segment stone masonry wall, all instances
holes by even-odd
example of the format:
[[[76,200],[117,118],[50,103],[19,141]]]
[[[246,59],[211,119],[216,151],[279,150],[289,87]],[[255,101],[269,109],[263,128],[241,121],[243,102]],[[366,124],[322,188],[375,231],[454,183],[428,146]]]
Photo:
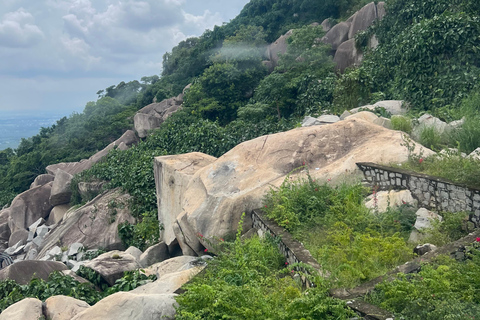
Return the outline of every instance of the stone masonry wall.
[[[474,228],[480,227],[480,190],[463,185],[457,184],[447,180],[435,177],[400,169],[388,167],[372,163],[357,163],[357,165],[364,174],[366,181],[382,190],[401,189],[407,189],[411,192],[412,196],[418,200],[420,206],[436,211],[457,212],[464,211],[471,212],[469,219]]]

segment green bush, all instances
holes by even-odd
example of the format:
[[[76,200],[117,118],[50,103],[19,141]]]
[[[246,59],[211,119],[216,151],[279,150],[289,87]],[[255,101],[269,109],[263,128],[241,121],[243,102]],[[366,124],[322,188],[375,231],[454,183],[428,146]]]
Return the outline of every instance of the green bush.
[[[474,91],[471,96],[464,100],[460,109],[460,114],[465,118],[464,124],[457,130],[453,133],[453,138],[457,140],[459,144],[460,150],[467,153],[470,153],[480,146],[480,117],[479,113],[480,107],[480,94],[478,91]]]
[[[391,121],[392,129],[402,131],[408,134],[412,133],[412,124],[410,119],[406,117],[402,116],[395,116],[391,118]]]
[[[368,301],[393,312],[401,319],[423,320],[450,319],[475,319],[480,313],[480,299],[478,293],[480,289],[480,282],[478,276],[480,272],[480,254],[476,248],[465,262],[459,262],[447,256],[440,256],[431,264],[422,265],[421,271],[415,274],[399,274],[395,280],[382,282],[376,286],[375,291],[368,296]]]

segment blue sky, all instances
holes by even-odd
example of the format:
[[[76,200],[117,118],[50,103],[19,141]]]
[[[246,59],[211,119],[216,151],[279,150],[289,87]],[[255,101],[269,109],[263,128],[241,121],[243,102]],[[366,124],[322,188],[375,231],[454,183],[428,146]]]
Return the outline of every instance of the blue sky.
[[[142,77],[161,73],[162,55],[185,38],[202,34],[204,30],[232,20],[250,0],[35,0],[1,0],[0,13],[0,115],[10,112],[31,114],[36,113],[58,113],[68,115],[75,111],[80,112],[88,101],[96,100],[96,91],[123,81],[138,80]]]

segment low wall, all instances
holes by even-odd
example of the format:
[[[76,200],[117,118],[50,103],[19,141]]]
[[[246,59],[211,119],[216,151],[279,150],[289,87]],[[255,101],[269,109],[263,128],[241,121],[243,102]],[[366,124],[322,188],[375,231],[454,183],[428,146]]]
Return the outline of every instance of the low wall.
[[[408,189],[414,198],[419,201],[419,206],[432,210],[450,212],[460,212],[462,211],[471,212],[469,219],[473,229],[474,228],[480,227],[480,190],[475,188],[471,188],[465,185],[457,184],[444,179],[427,175],[396,168],[388,167],[372,163],[357,163],[357,165],[364,174],[366,181],[382,190],[401,189]]]

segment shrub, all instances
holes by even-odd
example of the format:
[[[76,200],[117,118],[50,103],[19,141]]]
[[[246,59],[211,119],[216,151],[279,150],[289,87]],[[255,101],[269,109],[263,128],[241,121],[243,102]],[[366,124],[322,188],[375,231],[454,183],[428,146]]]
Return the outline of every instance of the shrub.
[[[401,116],[395,116],[391,118],[391,121],[392,129],[402,131],[408,134],[412,133],[412,125],[411,120],[405,117]]]

